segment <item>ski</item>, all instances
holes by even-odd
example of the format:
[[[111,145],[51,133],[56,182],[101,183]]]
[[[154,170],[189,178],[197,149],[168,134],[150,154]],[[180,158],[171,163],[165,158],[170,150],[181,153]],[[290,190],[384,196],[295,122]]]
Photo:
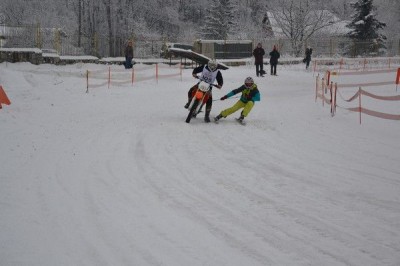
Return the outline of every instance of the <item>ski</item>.
[[[246,122],[242,120],[238,119],[240,118],[235,118],[236,121],[242,125],[246,125]]]

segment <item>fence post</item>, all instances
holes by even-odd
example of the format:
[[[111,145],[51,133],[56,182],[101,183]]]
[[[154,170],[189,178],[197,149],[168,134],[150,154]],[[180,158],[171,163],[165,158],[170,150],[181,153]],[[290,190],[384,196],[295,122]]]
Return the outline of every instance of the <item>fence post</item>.
[[[60,31],[59,29],[55,29],[54,36],[54,48],[58,53],[59,54],[60,54],[61,48],[61,38]]]
[[[36,28],[36,47],[40,49],[42,48],[42,42],[41,29],[40,24],[38,21]]]
[[[362,111],[361,100],[361,87],[359,87],[359,121],[361,126],[361,115]]]
[[[182,82],[182,76],[183,72],[182,68],[183,70],[182,63],[179,64],[180,70],[180,77]]]
[[[313,65],[313,75],[314,75],[317,69],[317,60],[314,60]]]
[[[327,72],[327,83],[325,84],[329,84],[330,82],[330,76],[331,74],[329,70]]]
[[[342,70],[343,62],[344,64],[344,60],[345,59],[341,58],[340,63],[339,72]]]
[[[86,76],[87,88],[86,93],[90,92],[88,91],[89,87],[89,70],[86,71]]]
[[[336,103],[336,97],[337,83],[335,83],[335,86],[332,86],[331,91],[331,116],[333,117],[335,115]]]
[[[132,67],[132,85],[133,87],[133,82],[135,79],[135,69],[136,68]]]
[[[110,88],[111,78],[111,67],[109,66],[108,81],[108,90]]]
[[[400,82],[400,69],[399,67],[397,71],[396,84],[396,91],[397,93],[397,89]]]
[[[158,84],[158,63],[156,63],[156,80]]]
[[[316,78],[316,82],[315,97],[315,103],[317,100],[318,91],[319,83],[319,73]]]

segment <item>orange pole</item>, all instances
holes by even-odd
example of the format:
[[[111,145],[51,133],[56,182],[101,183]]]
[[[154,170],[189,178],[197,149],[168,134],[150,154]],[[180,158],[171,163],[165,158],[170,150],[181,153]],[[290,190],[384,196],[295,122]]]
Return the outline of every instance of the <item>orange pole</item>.
[[[156,80],[158,84],[158,64],[156,64]]]
[[[108,88],[110,88],[111,76],[111,67],[109,67],[108,83]]]
[[[398,86],[400,82],[400,69],[399,67],[397,71],[396,84],[396,92],[398,87]]]
[[[314,74],[315,74],[317,67],[317,62],[318,61],[314,60]]]
[[[181,82],[182,80],[182,72],[183,74],[182,67],[183,69],[182,64],[183,63],[180,63],[180,72]]]
[[[315,97],[315,103],[317,100],[318,91],[319,81],[318,83],[319,79],[319,75],[318,74],[316,78],[316,82]]]
[[[331,75],[330,71],[327,71],[328,74],[327,79],[327,84],[326,82],[327,86],[330,82],[330,75]]]
[[[132,67],[132,86],[133,84],[134,79],[135,81],[135,70],[133,69],[136,69]]]
[[[334,102],[333,109],[334,107],[333,111],[335,116],[336,110],[336,103],[337,97],[336,99],[337,95],[337,91],[338,87],[337,89],[337,83],[335,83],[334,99]]]
[[[361,125],[361,115],[362,111],[361,102],[361,87],[359,87],[359,121]]]

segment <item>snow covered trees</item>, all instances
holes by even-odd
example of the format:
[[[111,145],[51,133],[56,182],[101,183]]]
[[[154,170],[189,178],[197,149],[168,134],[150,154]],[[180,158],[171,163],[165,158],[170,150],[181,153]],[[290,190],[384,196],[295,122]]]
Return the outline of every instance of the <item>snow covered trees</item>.
[[[227,39],[229,33],[231,33],[235,25],[234,21],[234,16],[235,8],[234,10],[233,0],[217,0],[212,2],[210,7],[207,11],[203,24],[201,28],[201,33],[204,38],[209,39],[217,39],[221,40],[223,39]]]
[[[278,27],[281,31],[280,33],[290,39],[292,48],[296,56],[298,56],[303,53],[303,46],[312,36],[320,30],[335,23],[333,15],[326,10],[319,10],[317,6],[312,4],[312,2],[308,0],[282,0],[275,2],[273,6],[269,7],[272,13]]]
[[[367,55],[373,53],[377,54],[380,50],[385,48],[385,44],[386,36],[378,32],[386,26],[386,24],[381,22],[376,19],[376,9],[373,4],[373,0],[358,0],[355,2],[351,3],[351,7],[354,8],[354,14],[352,15],[352,19],[348,26],[352,31],[347,35],[357,43],[357,45],[353,45],[351,53],[354,55]]]

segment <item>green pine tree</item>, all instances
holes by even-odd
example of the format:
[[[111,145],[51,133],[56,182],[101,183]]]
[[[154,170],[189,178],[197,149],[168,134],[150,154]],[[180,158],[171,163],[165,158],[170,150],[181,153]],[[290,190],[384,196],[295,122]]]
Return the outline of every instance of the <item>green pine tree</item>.
[[[211,5],[209,9],[207,9],[207,14],[205,17],[204,24],[201,30],[202,36],[207,39],[216,39],[220,40],[227,39],[229,34],[231,34],[235,27],[234,20],[234,14],[235,10],[232,4],[232,0],[215,0],[217,1],[212,1]]]
[[[382,49],[386,49],[385,43],[386,37],[378,32],[386,26],[386,24],[377,20],[375,13],[376,9],[373,4],[373,0],[358,0],[350,4],[352,8],[354,8],[355,12],[352,16],[352,21],[346,26],[351,29],[348,35],[354,41],[354,45],[352,53],[354,55],[370,55],[371,53],[378,54]]]

